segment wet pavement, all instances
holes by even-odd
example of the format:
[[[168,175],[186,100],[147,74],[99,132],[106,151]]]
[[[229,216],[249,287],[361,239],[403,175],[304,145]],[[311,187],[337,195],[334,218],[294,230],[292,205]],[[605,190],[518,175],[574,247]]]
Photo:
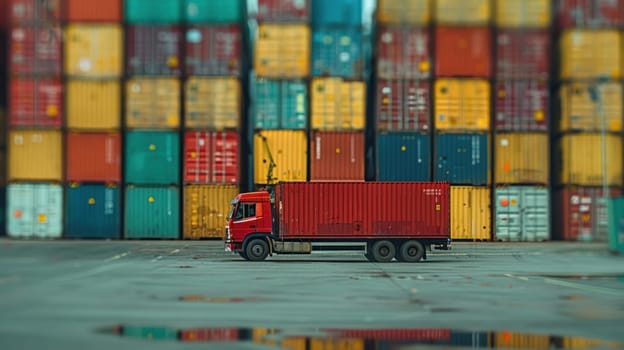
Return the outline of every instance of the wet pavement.
[[[181,348],[224,349],[388,349],[473,347],[478,348],[520,348],[543,349],[624,348],[624,257],[611,255],[602,243],[454,243],[452,251],[433,251],[423,263],[370,263],[363,256],[342,254],[273,257],[263,262],[248,262],[224,252],[221,241],[20,241],[0,238],[0,349],[158,349]]]

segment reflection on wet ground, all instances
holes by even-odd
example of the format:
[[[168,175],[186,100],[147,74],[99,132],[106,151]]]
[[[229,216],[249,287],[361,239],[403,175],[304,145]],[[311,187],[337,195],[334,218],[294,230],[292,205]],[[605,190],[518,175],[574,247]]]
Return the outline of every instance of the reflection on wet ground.
[[[460,347],[502,349],[502,348],[548,350],[553,349],[624,349],[624,344],[580,337],[561,336],[519,333],[510,331],[462,331],[447,329],[338,329],[290,330],[263,328],[195,328],[181,329],[162,327],[146,327],[130,325],[117,325],[100,329],[99,333],[109,333],[123,337],[138,338],[153,341],[208,342],[247,342],[284,349],[305,350],[339,349],[344,350],[369,350],[396,349],[409,346],[424,345],[446,347]]]

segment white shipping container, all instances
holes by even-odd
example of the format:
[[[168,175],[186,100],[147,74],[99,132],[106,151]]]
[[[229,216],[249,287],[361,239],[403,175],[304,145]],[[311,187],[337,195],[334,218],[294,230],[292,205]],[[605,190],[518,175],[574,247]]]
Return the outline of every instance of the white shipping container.
[[[62,236],[63,204],[63,193],[61,185],[54,184],[34,183],[20,183],[7,185],[7,234],[11,237],[59,238]]]

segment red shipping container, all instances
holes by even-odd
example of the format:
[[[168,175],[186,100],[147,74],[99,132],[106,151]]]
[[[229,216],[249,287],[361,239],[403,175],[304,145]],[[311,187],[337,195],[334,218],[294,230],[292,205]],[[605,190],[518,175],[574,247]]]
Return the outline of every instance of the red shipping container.
[[[232,131],[188,131],[185,133],[184,148],[184,182],[192,184],[235,184],[239,182],[240,171],[239,150],[239,138],[237,133]]]
[[[555,198],[556,201],[554,206],[556,215],[556,219],[558,223],[557,228],[553,233],[554,238],[569,241],[580,241],[593,240],[606,241],[608,236],[608,217],[607,206],[602,197],[603,193],[603,189],[599,187],[577,187],[571,188],[567,187],[559,191]],[[622,191],[619,189],[609,188],[609,197],[616,197],[622,195]]]
[[[10,119],[9,126],[61,127],[62,123],[63,109],[63,91],[61,79],[48,78],[42,79],[15,78],[10,80],[9,103]]]
[[[399,328],[393,329],[390,328],[386,329],[347,329],[343,330],[339,329],[323,329],[337,337],[346,338],[373,339],[378,341],[382,340],[403,341],[438,341],[451,340],[451,330],[444,328],[436,328],[428,329],[424,328],[420,329],[403,329]]]
[[[305,238],[371,238],[389,236],[395,237],[450,238],[449,224],[450,220],[450,185],[446,183],[416,182],[370,182],[348,183],[326,182],[310,182],[308,183],[283,183],[275,187],[275,199],[279,206],[279,233],[281,237],[290,238],[300,237]]]
[[[364,157],[365,149],[363,132],[321,132],[317,131],[313,133],[311,140],[310,155],[311,181],[364,181]]]
[[[188,75],[207,75],[230,76],[240,76],[241,72],[241,30],[239,25],[214,25],[212,26],[192,26],[187,29],[185,44],[185,73]]]
[[[180,340],[184,342],[214,342],[239,341],[239,328],[199,328],[197,329],[184,329],[180,331]]]
[[[257,20],[263,22],[307,22],[309,18],[309,0],[258,0],[258,7]]]
[[[377,91],[376,95],[377,103],[376,113],[377,129],[387,131],[430,131],[430,119],[431,103],[430,98],[431,90],[431,86],[428,80],[404,80],[400,79],[390,80],[380,80],[377,81]]]
[[[66,176],[68,181],[83,182],[113,182],[117,183],[121,182],[121,137],[119,133],[77,133],[71,132],[67,134],[67,156],[66,160],[67,166],[67,171]]]
[[[549,108],[549,87],[547,81],[543,80],[507,80],[505,81],[497,81],[495,88],[495,111],[494,122],[496,130],[501,131],[548,131],[550,117]]]
[[[491,33],[489,27],[450,27],[440,26],[436,28],[436,62],[435,64],[437,77],[478,77],[489,78],[492,73],[492,64]]]
[[[496,76],[500,79],[534,78],[547,79],[550,73],[551,46],[550,33],[545,30],[512,30],[498,29],[496,40]]]
[[[61,20],[61,0],[9,0],[9,22],[13,24],[39,24],[49,22],[57,22]]]
[[[430,76],[431,60],[430,37],[429,30],[422,28],[392,27],[384,27],[379,30],[377,42],[378,62],[377,73],[380,78],[389,79],[406,79],[427,78]]]
[[[180,59],[181,32],[178,26],[154,25],[142,25],[140,26],[128,26],[126,31],[127,59],[127,74],[132,75],[153,75],[178,76],[181,74]]]
[[[579,27],[584,28],[614,28],[621,27],[624,23],[624,0],[559,0],[557,11],[559,28]]]
[[[44,27],[12,27],[9,53],[10,55],[10,72],[13,74],[35,74],[56,75],[60,76],[62,67],[62,33],[59,25]]]
[[[118,23],[122,21],[122,0],[64,0],[64,17],[66,21],[73,22],[116,22]]]

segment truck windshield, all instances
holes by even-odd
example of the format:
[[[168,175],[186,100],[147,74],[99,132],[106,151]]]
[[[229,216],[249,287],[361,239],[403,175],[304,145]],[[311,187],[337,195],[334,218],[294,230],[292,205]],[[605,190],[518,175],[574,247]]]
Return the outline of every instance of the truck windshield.
[[[227,221],[229,222],[232,218],[234,215],[236,208],[237,203],[232,203],[230,211],[227,217]]]

